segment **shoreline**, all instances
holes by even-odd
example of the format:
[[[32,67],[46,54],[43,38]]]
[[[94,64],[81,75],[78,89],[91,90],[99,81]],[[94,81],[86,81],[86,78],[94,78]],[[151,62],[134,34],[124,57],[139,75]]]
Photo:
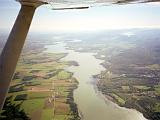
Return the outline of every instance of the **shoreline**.
[[[135,111],[139,113],[140,114],[141,114],[140,118],[142,116],[143,119],[143,114],[135,109],[124,107],[126,106],[122,106],[115,102],[113,97],[109,96],[106,96],[103,94],[102,93],[98,88],[97,83],[96,85],[97,80],[93,80],[94,84],[93,82],[93,87],[94,87],[96,94],[98,91],[98,96],[104,100],[105,102],[108,101],[112,104],[113,104],[117,107],[121,108],[122,109],[126,109],[127,111],[127,109]],[[105,61],[103,59],[97,58],[95,54],[98,54],[94,52],[95,53],[91,52],[86,52],[89,53],[93,53],[93,56],[96,57],[94,58],[98,60],[98,59],[103,61],[98,65],[100,65],[105,69],[103,70],[101,70],[99,74],[103,71],[106,70],[107,69],[104,65]],[[82,120],[83,118],[81,115],[81,113],[78,109],[78,115],[79,115]],[[94,77],[95,76],[97,75],[92,75],[93,79]],[[81,54],[81,51],[77,51],[75,52],[80,52]],[[96,87],[98,89],[95,89],[95,85]],[[75,104],[77,108],[78,105]],[[87,53],[85,52],[83,51],[83,53]],[[64,58],[67,56],[62,57]],[[73,91],[74,93],[75,88]],[[70,50],[69,47],[68,49]],[[71,50],[73,50],[72,48]],[[74,100],[74,97],[73,98]]]
[[[133,107],[135,106],[130,107],[123,105],[121,105],[121,103],[117,101],[114,97],[108,94],[103,94],[101,90],[99,88],[98,84],[97,84],[99,80],[98,81],[97,75],[100,75],[99,74],[91,76],[94,78],[93,86],[94,86],[95,91],[99,97],[101,97],[105,102],[108,101],[109,101],[116,106],[123,109],[127,109],[135,111],[142,115],[146,120],[150,120],[144,116],[148,115],[147,114],[143,112],[141,112],[141,111],[136,109],[136,108]],[[99,54],[97,53],[96,52],[97,55],[94,55],[95,58],[101,60],[103,60],[103,62],[99,64],[105,68],[106,71],[107,69],[107,67],[105,65],[105,60],[96,56]],[[100,73],[101,75],[102,70]]]
[[[143,117],[147,120],[155,120],[152,118],[152,114],[153,115],[155,114],[153,112],[149,113],[147,113],[149,112],[142,109],[144,108],[142,108],[138,105],[133,104],[135,103],[131,104],[130,103],[126,104],[123,104],[120,102],[113,96],[111,94],[115,92],[113,92],[104,94],[102,90],[99,88],[101,85],[98,85],[98,81],[102,79],[96,77],[102,73],[95,75],[92,76],[95,78],[96,78],[96,82],[94,83],[101,95],[102,94],[103,95],[103,99],[106,100],[106,99],[111,101],[113,103],[117,105],[122,108],[131,109],[129,110],[134,110],[143,115]],[[104,62],[99,65],[102,65],[107,71],[107,65],[106,67],[105,62]],[[98,58],[97,58],[95,55],[96,59],[100,59],[102,60],[104,59]]]
[[[96,83],[94,81],[94,87],[95,91],[99,97],[105,101],[106,102],[104,103],[109,102],[115,106],[122,109],[135,111],[141,115],[141,116],[145,118],[145,120],[150,120],[148,119],[144,116],[144,113],[143,113],[138,110],[131,107],[124,106],[122,105],[117,101],[116,100],[115,98],[109,95],[106,95],[101,92],[103,91],[100,91]]]
[[[81,120],[81,118],[79,114],[78,108],[76,102],[75,104],[73,93],[76,88],[77,90],[78,84],[78,83],[76,79],[74,79],[75,81],[74,80],[75,84],[76,85],[73,85],[69,92],[68,96],[66,97],[68,98],[67,102],[70,106],[71,115],[73,116],[73,119],[71,118],[70,120],[76,120],[74,119],[79,120]]]
[[[73,115],[73,118],[69,118],[69,120],[76,120],[74,119],[79,120],[81,120],[81,117],[78,111],[78,108],[76,102],[75,104],[73,93],[74,95],[74,89],[75,91],[78,87],[79,83],[77,79],[73,77],[73,73],[71,71],[70,73],[72,74],[71,78],[73,81],[72,86],[71,84],[71,88],[69,88],[69,92],[67,96],[67,100],[66,103],[68,103],[70,107],[70,113],[69,113],[72,117]],[[56,60],[55,61],[59,62],[63,62],[60,60],[64,58],[68,55],[68,52],[62,53],[49,53],[46,51],[47,49],[45,46],[48,45],[50,44],[47,44],[43,45],[43,47],[40,49],[38,50],[45,54],[61,54],[63,55]],[[67,67],[62,69],[65,70],[69,72],[69,71],[65,69],[71,66],[79,66],[79,64],[77,62],[73,61],[63,61],[67,63]],[[57,44],[59,43],[55,43],[55,45]]]
[[[68,66],[65,68],[63,69],[66,70],[68,73],[69,71],[72,75],[72,77],[70,78],[74,79],[74,81],[75,85],[74,83],[71,89],[70,88],[69,95],[66,97],[70,100],[67,100],[67,102],[70,106],[71,114],[74,118],[73,119],[71,118],[70,120],[76,120],[74,119],[78,120],[82,120],[83,116],[82,118],[83,114],[82,116],[81,112],[79,112],[78,105],[75,103],[74,98],[74,94],[73,96],[74,92],[74,89],[75,91],[78,87],[79,83],[77,79],[73,77],[73,75],[74,73],[67,70],[68,67],[73,66],[79,66],[78,62],[74,61],[64,61],[67,62]],[[66,54],[57,61],[60,62],[61,62],[61,59],[65,58],[68,54],[69,53],[63,53]],[[59,54],[58,52],[57,54]]]

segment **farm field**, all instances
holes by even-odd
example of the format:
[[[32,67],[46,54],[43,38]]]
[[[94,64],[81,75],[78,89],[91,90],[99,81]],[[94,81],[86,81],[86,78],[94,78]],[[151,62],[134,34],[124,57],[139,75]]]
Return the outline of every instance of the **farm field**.
[[[77,114],[73,107],[74,107],[74,103],[72,93],[73,95],[73,90],[76,89],[76,88],[78,84],[76,80],[72,77],[72,73],[67,72],[63,68],[69,65],[67,63],[59,62],[58,61],[60,58],[65,56],[65,54],[53,54],[41,53],[39,54],[32,54],[25,56],[19,60],[15,75],[10,86],[10,88],[8,96],[12,96],[12,102],[14,103],[21,104],[21,108],[28,114],[31,119],[35,120],[39,119],[40,120],[49,120],[53,118],[56,119],[68,119],[76,117]]]
[[[26,44],[24,48],[18,63],[15,74],[11,83],[10,86],[9,92],[7,96],[9,100],[10,100],[12,104],[19,105],[21,110],[25,110],[24,111],[29,118],[29,119],[36,120],[52,120],[50,119],[59,120],[70,120],[79,119],[77,108],[76,104],[74,103],[73,94],[74,89],[76,89],[78,85],[78,83],[76,79],[72,77],[73,74],[65,70],[66,67],[73,65],[72,62],[62,62],[59,60],[67,55],[64,53],[54,54],[42,52],[45,50],[44,45],[45,47],[45,43],[41,41],[36,41],[35,39],[36,44],[32,44],[34,40],[31,43],[30,39]]]

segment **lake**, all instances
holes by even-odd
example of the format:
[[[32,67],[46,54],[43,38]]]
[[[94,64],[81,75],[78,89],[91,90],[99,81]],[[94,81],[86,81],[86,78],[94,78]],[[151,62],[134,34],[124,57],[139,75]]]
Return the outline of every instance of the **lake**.
[[[74,73],[74,75],[73,75],[79,82],[78,88],[74,91],[74,99],[76,104],[77,104],[79,112],[82,118],[82,119],[87,120],[147,120],[147,119],[143,117],[142,113],[139,112],[133,109],[129,109],[122,107],[120,107],[116,104],[111,101],[106,99],[97,91],[96,86],[92,83],[94,83],[94,79],[92,76],[97,74],[106,69],[101,65],[99,64],[103,62],[103,60],[97,59],[93,56],[97,53],[95,53],[77,52],[73,50],[70,50],[66,49],[66,43],[64,42],[58,42],[57,44],[45,46],[46,50],[45,52],[52,53],[68,53],[68,55],[60,60],[65,61],[74,61],[78,62],[79,66],[71,66],[67,68],[66,69],[66,70]]]

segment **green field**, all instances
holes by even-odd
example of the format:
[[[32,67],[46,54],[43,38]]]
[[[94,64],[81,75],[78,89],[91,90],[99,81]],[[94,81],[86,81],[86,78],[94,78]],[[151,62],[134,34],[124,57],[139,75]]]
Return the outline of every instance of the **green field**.
[[[73,115],[78,114],[77,112],[72,115],[68,113],[73,113],[72,108],[69,107],[74,103],[74,102],[70,93],[75,89],[78,83],[75,79],[72,78],[72,73],[65,71],[63,68],[69,65],[70,65],[70,63],[64,62],[59,62],[58,60],[66,55],[64,54],[52,54],[42,53],[32,54],[31,52],[31,54],[24,56],[19,61],[14,78],[11,83],[10,86],[11,86],[7,97],[12,96],[12,103],[16,104],[20,104],[21,109],[23,109],[28,116],[33,120],[38,120],[36,119],[45,120],[50,120],[52,119],[57,120],[55,119],[61,120],[65,118],[67,120],[73,119],[75,116]],[[66,101],[70,99],[70,103]]]

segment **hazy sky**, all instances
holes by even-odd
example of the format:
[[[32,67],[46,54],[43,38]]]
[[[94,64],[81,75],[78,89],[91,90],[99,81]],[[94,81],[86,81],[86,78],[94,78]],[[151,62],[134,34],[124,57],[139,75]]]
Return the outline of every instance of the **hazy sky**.
[[[148,4],[126,5],[118,5],[103,7],[93,7],[89,9],[81,10],[72,10],[58,11],[54,11],[45,6],[42,6],[37,9],[32,22],[31,29],[29,30],[40,31],[50,31],[65,30],[69,31],[74,30],[72,31],[79,30],[99,30],[103,29],[124,28],[135,28],[152,27],[152,28],[156,27],[160,28],[160,3],[152,3]],[[10,30],[11,29],[18,14],[19,8],[20,10],[20,5],[19,3],[14,1],[15,0],[0,0],[0,29],[6,29]]]

